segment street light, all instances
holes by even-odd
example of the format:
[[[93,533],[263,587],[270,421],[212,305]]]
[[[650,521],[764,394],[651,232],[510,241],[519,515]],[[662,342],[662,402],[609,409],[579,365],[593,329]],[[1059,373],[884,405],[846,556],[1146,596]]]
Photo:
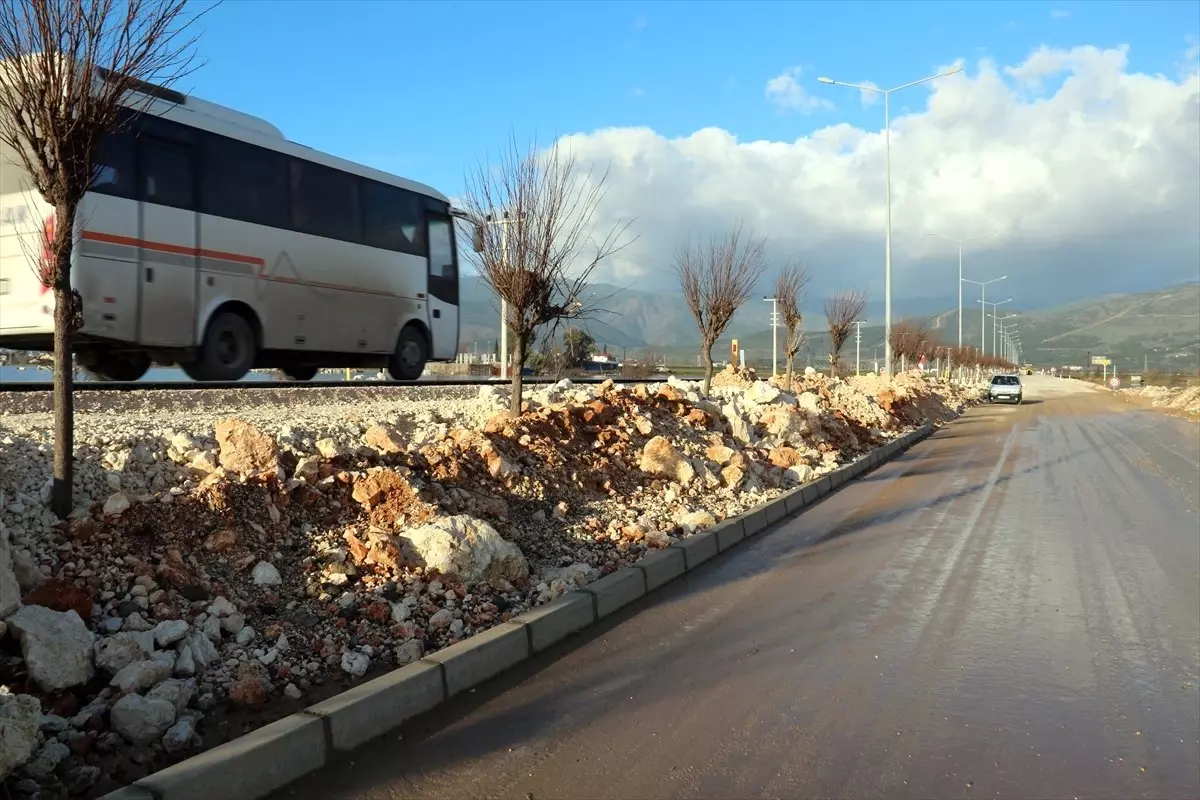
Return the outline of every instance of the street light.
[[[981,307],[981,346],[980,355],[986,355],[986,305]],[[981,286],[981,303],[986,301],[986,286],[991,283],[1005,280],[1007,275],[987,281],[976,281],[964,278],[963,281]]]
[[[958,248],[958,331],[957,344],[960,349],[963,343],[962,329],[963,323],[962,317],[963,311],[962,283],[963,285],[962,263],[963,243],[991,236],[994,233],[963,238],[954,238],[935,233],[926,233],[926,236],[943,239],[957,244]]]
[[[885,103],[886,233],[885,243],[885,324],[884,329],[885,365],[885,375],[890,377],[892,370],[891,321],[891,252],[892,230],[891,199],[890,115],[890,95],[895,92],[931,81],[941,77],[952,75],[962,71],[961,66],[956,68],[886,90],[870,85],[838,81],[827,77],[819,77],[818,82],[829,85],[837,85],[883,95]]]
[[[1011,302],[1013,298],[1009,298],[1005,300],[992,303],[982,300],[978,301],[983,304],[983,308],[986,315],[986,309],[988,305],[992,306],[993,330],[993,341],[992,356],[998,355],[997,349],[996,330],[996,324],[998,320],[997,313],[999,305]]]
[[[772,343],[773,348],[772,353],[772,377],[774,378],[778,376],[777,365],[777,341],[778,319],[777,302],[778,298],[774,297],[763,297],[764,302],[772,302],[771,325],[773,334]],[[788,391],[791,391],[790,386]]]

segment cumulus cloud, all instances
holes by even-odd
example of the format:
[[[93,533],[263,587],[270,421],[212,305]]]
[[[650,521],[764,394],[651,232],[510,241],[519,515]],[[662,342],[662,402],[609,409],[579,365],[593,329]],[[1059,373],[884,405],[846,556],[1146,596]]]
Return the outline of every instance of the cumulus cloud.
[[[893,101],[892,153],[895,296],[930,296],[936,284],[945,295],[954,292],[953,276],[947,278],[948,246],[926,232],[958,237],[992,234],[976,244],[969,269],[1004,269],[1011,293],[1041,291],[1074,294],[1121,290],[1200,277],[1200,75],[1194,68],[1178,78],[1129,71],[1126,49],[1037,49],[1021,63],[1005,67],[983,59],[959,74],[907,91]],[[644,286],[670,287],[672,249],[691,231],[705,233],[740,219],[769,237],[777,256],[797,255],[809,261],[815,293],[853,285],[881,297],[884,212],[884,138],[881,130],[834,124],[794,141],[743,141],[729,131],[709,127],[679,138],[667,138],[648,128],[614,128],[565,137],[580,162],[609,167],[609,190],[599,223],[635,216],[638,241],[608,266],[607,279]],[[815,101],[799,88],[797,69],[775,79],[768,95],[803,109]]]
[[[782,111],[794,111],[802,113],[810,113],[822,108],[831,108],[832,104],[827,99],[810,94],[801,83],[803,71],[800,67],[791,67],[766,82],[765,97]]]

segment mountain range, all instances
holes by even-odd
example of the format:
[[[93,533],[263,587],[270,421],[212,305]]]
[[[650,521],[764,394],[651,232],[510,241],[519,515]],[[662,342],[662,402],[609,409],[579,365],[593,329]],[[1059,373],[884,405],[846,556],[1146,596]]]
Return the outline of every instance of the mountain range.
[[[1121,371],[1137,371],[1145,368],[1192,372],[1200,366],[1200,280],[1145,293],[1101,295],[1044,307],[999,306],[1001,316],[1013,314],[1023,343],[1022,359],[1037,365],[1084,365],[1092,355],[1108,356]],[[673,364],[696,364],[699,337],[694,319],[679,293],[654,293],[599,283],[590,288],[603,311],[580,324],[596,341],[599,349],[629,357],[650,355]],[[494,348],[500,320],[496,302],[488,287],[474,276],[463,276],[461,348],[483,352]],[[750,360],[769,364],[771,351],[770,303],[755,297],[741,309],[714,350],[716,360],[726,359],[730,340],[736,337]],[[957,298],[927,297],[893,302],[893,320],[912,319],[939,333],[940,342],[957,344]],[[822,299],[811,298],[802,304],[805,316],[806,342],[797,358],[798,364],[824,364],[829,347]],[[864,360],[883,355],[883,302],[869,302],[861,335],[861,353]],[[978,304],[973,302],[963,313],[963,343],[979,346],[982,326]],[[855,343],[853,333],[842,353],[853,361]],[[989,327],[987,350],[991,351],[991,332]]]

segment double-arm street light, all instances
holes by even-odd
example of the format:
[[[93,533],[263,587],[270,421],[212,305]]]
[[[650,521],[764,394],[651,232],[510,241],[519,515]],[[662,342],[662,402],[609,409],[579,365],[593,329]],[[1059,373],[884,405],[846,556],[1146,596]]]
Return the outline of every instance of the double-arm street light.
[[[1007,279],[1006,275],[986,281],[976,281],[963,278],[963,282],[975,284],[981,286],[981,298],[980,302],[985,304],[981,306],[981,344],[980,355],[986,354],[986,285]]]
[[[891,321],[891,260],[892,238],[890,128],[890,95],[898,91],[932,81],[938,78],[955,74],[962,71],[961,66],[956,68],[889,89],[884,89],[868,84],[859,84],[839,81],[826,77],[819,77],[818,81],[823,84],[843,86],[877,94],[883,95],[885,104],[885,158],[886,210],[885,255],[885,327],[884,336],[885,358],[885,374],[890,376],[892,372]]]
[[[963,297],[962,293],[963,275],[963,243],[983,238],[992,234],[962,238],[949,237],[936,233],[926,233],[927,236],[943,239],[957,244],[958,250],[958,325],[957,345],[961,349],[963,342]]]

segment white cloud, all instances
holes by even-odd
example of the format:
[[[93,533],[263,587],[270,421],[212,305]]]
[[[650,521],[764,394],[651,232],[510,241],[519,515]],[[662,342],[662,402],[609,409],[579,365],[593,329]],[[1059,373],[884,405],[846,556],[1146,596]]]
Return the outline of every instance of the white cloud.
[[[892,152],[895,297],[954,292],[946,245],[923,235],[929,231],[965,236],[995,232],[976,246],[968,270],[1004,269],[1010,293],[1035,288],[1084,294],[1132,282],[1152,285],[1200,276],[1200,78],[1195,70],[1179,78],[1130,72],[1125,49],[1080,47],[1068,50],[1038,49],[1022,63],[1002,69],[987,59],[962,73],[908,90],[893,105]],[[614,128],[566,137],[582,163],[608,164],[610,184],[603,211],[607,221],[633,216],[639,240],[608,267],[607,279],[670,286],[671,250],[688,231],[720,228],[739,218],[770,237],[775,255],[799,255],[809,260],[815,292],[856,284],[880,298],[884,219],[884,143],[882,132],[839,123],[793,141],[742,141],[728,131],[710,127],[673,140],[646,128]],[[793,78],[776,83],[779,93],[802,106],[810,103]],[[1029,92],[1045,83],[1056,87],[1052,93]]]
[[[1071,16],[1070,11],[1063,9],[1055,9],[1050,12],[1051,18],[1056,19],[1066,19]]]
[[[767,81],[765,89],[765,96],[782,111],[795,111],[803,113],[809,113],[822,108],[831,108],[832,104],[825,98],[812,95],[801,85],[802,68],[792,66],[779,75]]]

